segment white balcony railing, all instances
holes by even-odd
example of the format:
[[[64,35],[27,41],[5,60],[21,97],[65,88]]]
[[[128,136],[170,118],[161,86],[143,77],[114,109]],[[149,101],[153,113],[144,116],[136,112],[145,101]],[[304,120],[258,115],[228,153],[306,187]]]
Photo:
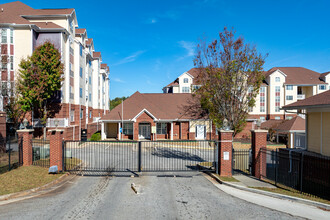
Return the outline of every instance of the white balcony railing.
[[[46,127],[67,127],[69,126],[68,119],[66,118],[48,118],[46,122]],[[43,127],[42,120],[40,119],[34,119],[33,122],[33,127]]]
[[[305,99],[305,94],[298,94],[297,96],[297,100],[301,100]]]

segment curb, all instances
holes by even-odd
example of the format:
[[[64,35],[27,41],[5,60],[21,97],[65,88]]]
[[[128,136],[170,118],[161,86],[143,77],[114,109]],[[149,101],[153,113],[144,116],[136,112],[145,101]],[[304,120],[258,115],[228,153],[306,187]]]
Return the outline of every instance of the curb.
[[[71,174],[67,173],[57,179],[53,181],[42,186],[36,188],[30,189],[23,191],[9,194],[0,196],[0,201],[8,201],[8,200],[20,197],[26,196],[32,193],[37,192],[41,190],[46,189],[59,183],[63,181],[65,181],[63,180]]]
[[[221,184],[232,187],[237,189],[246,191],[259,194],[276,198],[280,199],[284,199],[289,200],[293,202],[297,202],[308,205],[314,206],[318,208],[324,209],[328,211],[330,211],[330,205],[314,201],[304,199],[296,197],[284,195],[279,194],[265,191],[256,189],[250,188],[245,187],[236,185],[228,182],[221,181],[218,176],[214,175],[215,174],[208,172],[204,172],[213,178],[218,182]]]

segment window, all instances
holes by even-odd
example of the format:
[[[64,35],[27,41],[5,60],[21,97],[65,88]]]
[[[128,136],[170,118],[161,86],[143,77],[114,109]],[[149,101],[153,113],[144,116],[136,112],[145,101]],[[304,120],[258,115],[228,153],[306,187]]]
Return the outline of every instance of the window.
[[[8,95],[8,91],[7,82],[5,81],[4,80],[1,84],[1,89],[2,87],[1,94],[3,96],[7,96]]]
[[[291,96],[286,96],[286,100],[293,100],[293,96],[289,95]]]
[[[286,116],[287,121],[288,120],[290,120],[294,117],[292,116]]]
[[[167,134],[167,123],[157,123],[157,134]]]
[[[7,29],[2,29],[1,32],[1,42],[3,43],[7,43]]]
[[[91,97],[91,93],[89,93],[89,101],[93,101],[91,100],[92,98]]]
[[[89,76],[89,85],[91,85],[91,80],[92,82],[91,76]]]
[[[79,95],[81,99],[82,97],[82,88],[79,88]]]
[[[10,29],[10,42],[12,45],[13,41],[13,31],[14,30]]]
[[[280,116],[276,116],[275,119],[276,120],[280,120],[281,119]]]
[[[133,123],[123,123],[123,133],[126,135],[133,135]]]
[[[293,85],[286,85],[286,90],[293,90]]]
[[[189,87],[182,87],[182,93],[189,93],[190,91]]]
[[[80,46],[80,56],[82,56],[82,50],[83,52],[82,48],[83,49],[81,45]]]
[[[74,121],[74,110],[71,110],[70,113],[70,120],[73,121]]]
[[[184,78],[184,83],[188,83],[188,78]]]
[[[201,86],[199,85],[194,85],[192,86],[193,90],[194,91],[198,90]]]
[[[260,112],[265,112],[265,87],[260,87]]]
[[[280,82],[280,77],[275,77],[275,82]]]
[[[83,70],[80,66],[80,76],[82,79],[83,75]]]
[[[90,110],[89,113],[89,118],[92,118],[92,110]]]
[[[260,119],[261,121],[265,121],[265,117],[263,116],[261,116]]]
[[[80,119],[83,119],[83,109],[81,107],[80,112]]]
[[[89,67],[91,67],[91,60],[89,60]]]
[[[280,112],[280,86],[275,86],[275,112]]]
[[[7,62],[7,56],[5,55],[1,56],[0,55],[1,61],[1,68],[3,69],[7,69],[7,64],[8,60]]]
[[[13,56],[10,56],[10,70],[13,70]]]
[[[73,22],[74,21],[70,22],[70,32],[73,33]]]
[[[325,90],[326,89],[326,85],[319,85],[319,90]]]

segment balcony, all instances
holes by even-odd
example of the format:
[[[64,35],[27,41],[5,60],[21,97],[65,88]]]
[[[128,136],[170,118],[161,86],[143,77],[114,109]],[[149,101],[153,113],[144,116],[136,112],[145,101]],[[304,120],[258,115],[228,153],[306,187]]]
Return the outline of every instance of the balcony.
[[[305,94],[298,94],[297,96],[297,100],[301,100],[305,99]]]
[[[70,93],[70,97],[69,95],[70,99],[74,99],[74,94],[72,93]]]
[[[67,118],[48,118],[46,122],[46,127],[68,127],[69,123]],[[33,119],[33,127],[39,128],[44,126],[41,119]]]

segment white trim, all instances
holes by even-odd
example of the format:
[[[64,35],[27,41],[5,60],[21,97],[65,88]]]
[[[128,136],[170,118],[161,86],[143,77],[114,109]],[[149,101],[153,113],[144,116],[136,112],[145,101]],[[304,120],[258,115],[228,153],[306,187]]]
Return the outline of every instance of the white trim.
[[[178,77],[179,78],[185,74],[186,74],[192,78],[193,79],[195,78],[187,71],[185,72]]]
[[[132,120],[136,120],[143,112],[145,112],[155,120],[157,120],[157,118],[151,114],[148,110],[144,108],[141,112],[136,115]]]
[[[274,72],[269,75],[269,76],[273,74],[277,71],[283,75],[285,77],[287,77],[287,75],[279,69],[276,69]]]

